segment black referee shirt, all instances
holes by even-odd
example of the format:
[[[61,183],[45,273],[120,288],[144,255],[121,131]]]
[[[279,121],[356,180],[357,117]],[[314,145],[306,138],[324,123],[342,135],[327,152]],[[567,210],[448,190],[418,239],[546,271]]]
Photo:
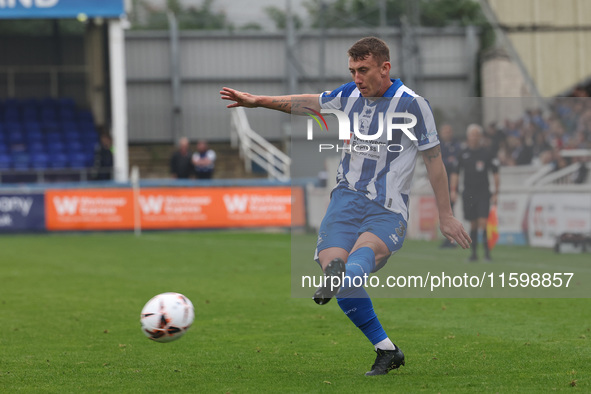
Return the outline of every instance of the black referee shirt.
[[[490,150],[481,147],[475,150],[464,148],[458,156],[457,164],[454,170],[455,174],[463,170],[464,174],[464,191],[467,191],[471,194],[485,194],[489,193],[489,171],[494,174],[498,173],[498,160],[491,154]]]

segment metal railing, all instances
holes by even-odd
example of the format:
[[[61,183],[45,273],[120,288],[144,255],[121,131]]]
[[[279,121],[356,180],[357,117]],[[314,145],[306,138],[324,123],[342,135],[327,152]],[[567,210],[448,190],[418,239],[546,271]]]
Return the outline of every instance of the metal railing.
[[[551,164],[544,165],[533,175],[524,182],[524,185],[528,187],[540,187],[550,185],[570,185],[580,183],[575,181],[578,173],[582,170],[582,166],[587,166],[587,172],[589,172],[589,165],[584,162],[575,162],[560,169],[555,170],[555,167]],[[561,156],[567,158],[586,158],[591,157],[591,150],[578,149],[576,150],[562,150],[560,153]],[[589,183],[589,179],[581,179],[582,183]]]
[[[231,143],[232,147],[239,148],[240,157],[245,161],[245,168],[248,173],[252,173],[252,168],[253,162],[267,172],[269,178],[281,181],[290,181],[291,158],[283,152],[270,143],[251,128],[244,109],[240,107],[232,110],[231,115]]]

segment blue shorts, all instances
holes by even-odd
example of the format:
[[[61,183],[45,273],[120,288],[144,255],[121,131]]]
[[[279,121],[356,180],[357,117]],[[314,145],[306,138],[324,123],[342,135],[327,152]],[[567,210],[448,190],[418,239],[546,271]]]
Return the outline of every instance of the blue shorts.
[[[365,232],[370,232],[382,240],[387,246],[391,255],[401,248],[406,234],[407,223],[401,214],[390,211],[384,207],[370,200],[361,193],[340,186],[332,192],[330,203],[320,226],[315,255],[315,260],[318,261],[318,252],[331,247],[338,247],[350,252],[360,235]],[[373,272],[377,271],[385,265],[387,257],[383,261],[379,262]]]

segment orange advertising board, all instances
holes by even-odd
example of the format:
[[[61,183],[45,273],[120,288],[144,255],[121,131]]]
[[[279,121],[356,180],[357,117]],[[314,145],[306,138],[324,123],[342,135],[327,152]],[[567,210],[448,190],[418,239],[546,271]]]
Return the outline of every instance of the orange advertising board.
[[[289,227],[292,223],[292,200],[296,202],[293,208],[294,214],[294,225],[304,225],[303,191],[300,187],[293,190],[289,187],[225,187],[195,188],[151,188],[141,189],[138,199],[141,227],[147,229],[207,228],[266,227]],[[46,196],[47,230],[121,230],[132,229],[134,224],[134,205],[132,189],[82,189],[80,190],[48,190]]]
[[[131,189],[70,189],[66,190],[47,190],[45,198],[46,224],[49,231],[61,230],[120,230],[133,229],[133,216],[132,193]]]

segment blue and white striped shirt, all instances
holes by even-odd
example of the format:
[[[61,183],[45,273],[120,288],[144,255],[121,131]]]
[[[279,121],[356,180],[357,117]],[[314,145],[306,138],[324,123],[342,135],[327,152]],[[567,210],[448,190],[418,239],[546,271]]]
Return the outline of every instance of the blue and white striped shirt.
[[[385,126],[380,138],[373,140],[360,139],[351,131],[351,139],[345,142],[342,156],[337,175],[337,187],[344,187],[361,192],[368,198],[394,212],[399,213],[408,218],[409,195],[418,151],[429,149],[439,144],[434,118],[429,103],[406,86],[398,79],[392,79],[392,84],[381,98],[363,98],[354,82],[347,83],[332,91],[321,94],[319,100],[322,109],[337,109],[346,113],[352,129],[354,113],[358,113],[360,134],[368,135],[377,134],[380,112],[385,117],[387,112],[410,113],[417,118],[417,124],[408,130],[418,139],[414,142],[399,129],[393,130],[392,139],[388,141]],[[405,123],[400,119],[394,119],[394,123]]]

